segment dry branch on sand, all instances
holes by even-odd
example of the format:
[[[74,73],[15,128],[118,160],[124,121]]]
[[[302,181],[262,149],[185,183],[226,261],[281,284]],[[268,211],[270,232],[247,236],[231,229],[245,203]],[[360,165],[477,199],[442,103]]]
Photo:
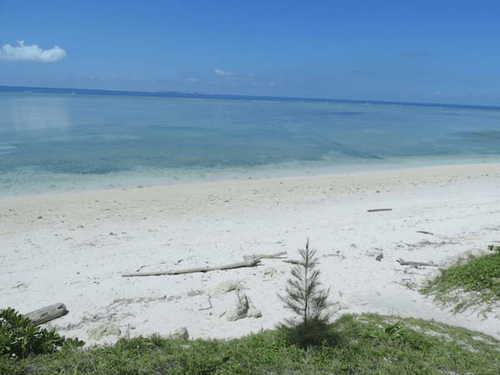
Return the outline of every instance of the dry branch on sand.
[[[404,266],[421,267],[437,267],[439,266],[431,262],[426,262],[406,261],[400,258],[396,260],[400,265]]]
[[[214,271],[228,270],[241,268],[254,267],[260,265],[262,259],[281,259],[287,252],[280,252],[273,254],[260,254],[245,256],[243,261],[226,265],[209,267],[200,267],[185,269],[167,271],[151,272],[137,273],[123,274],[122,277],[130,277],[153,276],[176,275],[195,273],[202,273]]]
[[[175,270],[169,271],[151,272],[139,273],[123,274],[122,277],[129,277],[152,276],[177,275],[195,273],[202,273],[214,271],[235,269],[239,268],[252,267],[258,266],[260,263],[260,259],[251,259],[245,261],[221,266],[209,267],[202,267],[186,269]]]

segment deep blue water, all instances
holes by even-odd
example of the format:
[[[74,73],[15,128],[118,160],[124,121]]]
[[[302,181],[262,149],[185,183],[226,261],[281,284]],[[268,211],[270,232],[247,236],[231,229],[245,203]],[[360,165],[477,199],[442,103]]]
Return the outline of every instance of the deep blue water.
[[[416,165],[465,161],[500,160],[500,109],[461,106],[413,105],[378,103],[293,100],[264,100],[241,98],[179,98],[167,96],[106,95],[5,91],[0,93],[0,194],[9,193],[76,189],[90,187],[121,186],[205,179],[217,176],[244,177],[258,175],[264,171],[268,174],[320,170],[350,169],[381,166]]]

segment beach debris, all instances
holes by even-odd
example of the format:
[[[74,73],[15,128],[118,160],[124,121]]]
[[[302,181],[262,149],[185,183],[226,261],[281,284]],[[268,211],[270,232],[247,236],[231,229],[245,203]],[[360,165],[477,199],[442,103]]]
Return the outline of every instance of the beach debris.
[[[24,289],[28,287],[28,284],[21,282],[19,282],[19,283],[12,287],[12,288],[19,289]]]
[[[265,269],[263,273],[263,277],[264,281],[269,281],[277,278],[278,276],[278,271],[277,269],[272,267],[269,267]]]
[[[23,315],[33,321],[34,325],[40,325],[53,320],[61,317],[67,314],[69,311],[63,303],[55,303],[57,304],[50,305],[28,313]]]
[[[172,295],[167,298],[167,302],[176,302],[182,299],[182,296],[178,295]]]
[[[172,332],[169,336],[169,338],[174,339],[184,340],[188,340],[189,338],[189,333],[187,328],[185,327],[180,327]]]
[[[455,245],[460,243],[454,240],[450,239],[449,240],[437,241],[422,240],[416,243],[401,242],[396,245],[399,248],[407,247],[409,249],[418,249],[426,247],[432,247],[436,248],[448,245]]]
[[[259,260],[264,259],[281,259],[288,253],[285,251],[281,251],[283,252],[280,252],[272,254],[256,254],[244,256],[244,260],[248,260],[257,259]]]
[[[234,263],[226,265],[211,267],[202,267],[186,269],[174,270],[170,271],[150,272],[139,273],[123,274],[122,277],[130,277],[153,276],[174,275],[178,275],[194,273],[203,273],[208,272],[235,269],[249,267],[257,267],[260,263],[260,259],[256,259],[252,258],[252,259],[241,261],[243,262]]]
[[[422,262],[410,261],[406,261],[401,258],[400,258],[396,260],[400,265],[405,266],[410,266],[415,268],[422,267],[437,267],[439,266],[431,262]]]
[[[419,233],[429,235],[434,235],[434,233],[426,231],[420,230],[416,231],[416,233]]]
[[[145,268],[149,266],[150,265],[141,265],[140,267],[135,270],[135,272],[138,272]]]
[[[332,257],[339,256],[339,254],[335,253],[328,253],[330,254],[326,254],[322,255],[323,258]]]
[[[198,289],[194,290],[193,289],[187,292],[187,294],[188,297],[193,297],[203,295],[204,293],[203,291]]]
[[[344,259],[345,259],[345,257],[340,250],[338,250],[334,253],[330,253],[322,255],[323,258],[332,257],[338,257]]]
[[[175,270],[169,271],[151,272],[122,274],[122,277],[156,276],[173,275],[177,275],[195,273],[202,273],[214,271],[228,270],[233,269],[251,267],[255,267],[260,265],[262,259],[281,259],[287,252],[281,252],[273,254],[256,254],[242,257],[245,259],[241,262],[226,265],[211,267],[202,267],[186,269]]]
[[[239,292],[242,288],[242,284],[240,281],[228,280],[220,283],[210,290],[208,294],[211,296],[220,296],[229,292],[234,291]]]
[[[388,211],[392,211],[392,208],[378,208],[376,209],[368,209],[367,212],[379,212]]]
[[[103,324],[88,330],[87,332],[88,334],[88,338],[91,340],[98,341],[102,339],[103,337],[108,336],[119,336],[121,335],[121,331],[119,327],[117,325],[109,323],[105,323]]]
[[[121,306],[127,306],[131,304],[140,304],[156,302],[161,301],[165,301],[168,299],[166,294],[158,297],[146,297],[126,298],[122,298],[114,299],[111,304],[108,304],[109,308],[114,309]]]
[[[146,265],[142,265],[135,270],[135,272],[138,272],[144,269],[144,268],[153,266],[155,264],[144,264]],[[159,264],[164,264],[167,262],[162,262]],[[176,265],[180,262],[178,262],[174,264],[176,264]]]
[[[382,261],[382,260],[384,256],[382,252],[381,254],[377,255],[375,259],[377,260],[375,261],[380,261],[378,262]]]
[[[211,310],[213,307],[211,299],[211,296],[207,296],[207,300],[208,304],[204,306],[199,308],[198,311],[202,311]]]
[[[231,310],[227,312],[226,319],[229,321],[234,321],[246,318],[262,318],[262,313],[258,310],[257,310],[250,299],[247,295],[243,293],[238,292],[236,293],[237,299],[236,306]]]

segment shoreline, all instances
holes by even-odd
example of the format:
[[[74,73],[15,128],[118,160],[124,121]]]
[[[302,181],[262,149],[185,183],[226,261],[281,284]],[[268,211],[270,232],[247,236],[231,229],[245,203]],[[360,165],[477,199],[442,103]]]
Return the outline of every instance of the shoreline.
[[[215,171],[212,177],[208,178],[199,176],[208,174],[211,170],[190,170],[192,176],[185,179],[160,180],[156,182],[142,183],[139,177],[134,183],[130,182],[117,186],[113,184],[99,185],[88,185],[80,189],[76,188],[55,190],[15,192],[11,193],[0,193],[0,200],[28,197],[62,195],[71,194],[88,194],[111,191],[127,191],[137,189],[155,189],[201,185],[242,183],[249,181],[275,181],[297,179],[295,180],[322,178],[345,178],[351,176],[368,176],[383,173],[395,174],[400,173],[406,175],[414,172],[419,173],[453,169],[458,171],[464,168],[486,168],[490,166],[494,168],[500,166],[500,159],[494,155],[493,157],[479,160],[473,159],[458,159],[447,162],[437,159],[436,163],[423,162],[419,159],[415,164],[379,163],[371,165],[367,163],[361,164],[347,164],[334,167],[330,166],[315,166],[287,167],[280,171],[280,165],[264,166],[254,170],[249,170],[229,168]]]
[[[328,175],[208,182],[146,187],[0,197],[0,239],[3,245],[0,254],[0,288],[2,307],[11,306],[24,313],[57,302],[65,303],[71,313],[49,324],[65,335],[79,337],[91,344],[115,342],[118,337],[169,333],[181,327],[187,327],[192,337],[215,338],[235,337],[273,327],[288,316],[276,294],[283,292],[291,266],[279,260],[263,260],[262,267],[165,277],[123,278],[121,273],[221,265],[240,261],[246,255],[286,251],[290,259],[297,258],[297,248],[303,247],[307,237],[319,252],[322,284],[332,287],[332,299],[339,314],[350,312],[374,312],[432,319],[481,331],[499,338],[500,309],[492,310],[485,319],[470,311],[454,315],[409,287],[420,284],[438,271],[430,268],[413,269],[399,265],[395,260],[432,261],[443,267],[466,254],[484,251],[487,245],[500,239],[500,162],[381,170]],[[236,303],[234,291],[220,294],[221,284],[237,283],[263,316],[230,321],[225,318]],[[92,331],[104,326],[113,327],[100,339],[88,339]],[[367,209],[392,208],[389,212],[368,213]],[[418,230],[429,231],[432,235],[421,234]],[[380,262],[375,259],[381,253],[384,257]]]

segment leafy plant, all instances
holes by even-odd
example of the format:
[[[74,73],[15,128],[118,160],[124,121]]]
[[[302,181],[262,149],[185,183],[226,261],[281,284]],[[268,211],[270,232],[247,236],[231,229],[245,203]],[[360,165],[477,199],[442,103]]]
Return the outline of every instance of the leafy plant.
[[[317,268],[318,262],[316,255],[316,251],[309,248],[309,240],[307,240],[305,249],[299,249],[299,253],[301,260],[298,265],[294,266],[291,271],[291,278],[287,280],[286,295],[284,296],[279,295],[286,308],[295,313],[299,317],[298,321],[293,319],[288,319],[280,326],[289,341],[302,347],[306,347],[314,345],[318,345],[326,341],[336,341],[336,337],[331,331],[328,324],[330,317],[328,310],[330,304],[328,300],[329,294],[329,290],[321,289],[321,283],[319,279],[320,272]]]
[[[83,346],[84,342],[77,339],[69,339],[59,335],[55,330],[49,330],[38,327],[28,318],[22,315],[11,308],[0,310],[0,356],[7,356],[14,359],[25,358],[31,355],[46,354],[55,352],[64,345]]]
[[[476,305],[496,303],[500,300],[500,246],[491,245],[488,249],[494,253],[478,256],[473,256],[465,260],[462,260],[442,271],[440,275],[426,283],[420,291],[425,294],[433,294],[438,301],[455,304],[454,311],[461,311]]]

